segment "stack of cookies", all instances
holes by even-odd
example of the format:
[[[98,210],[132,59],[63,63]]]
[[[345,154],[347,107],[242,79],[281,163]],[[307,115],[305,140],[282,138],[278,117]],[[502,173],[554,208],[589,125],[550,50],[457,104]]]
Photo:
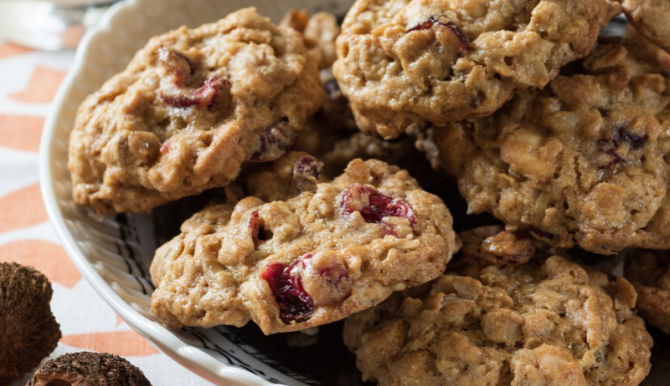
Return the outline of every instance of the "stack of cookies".
[[[299,331],[345,319],[343,341],[355,356],[363,380],[386,385],[639,385],[649,372],[652,340],[640,315],[664,331],[670,331],[670,194],[670,62],[664,48],[670,48],[670,9],[663,0],[357,0],[340,26],[333,15],[292,11],[276,26],[251,7],[195,29],[182,28],[151,39],[126,68],[83,102],[69,143],[74,202],[93,207],[101,214],[148,212],[163,204],[216,189],[221,196],[181,224],[181,233],[157,249],[151,268],[153,282],[152,312],[167,327],[257,324],[264,334]],[[585,257],[626,258],[626,279],[585,265]],[[599,38],[603,28],[623,11],[637,31]]]

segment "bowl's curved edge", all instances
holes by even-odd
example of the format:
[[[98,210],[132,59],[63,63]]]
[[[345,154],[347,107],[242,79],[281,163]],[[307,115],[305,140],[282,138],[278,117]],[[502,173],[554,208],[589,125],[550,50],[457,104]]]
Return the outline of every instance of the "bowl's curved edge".
[[[184,366],[211,382],[219,384],[224,381],[226,385],[255,386],[266,386],[275,385],[243,369],[222,363],[204,352],[185,343],[160,324],[145,319],[108,286],[104,284],[104,279],[93,267],[78,247],[71,233],[67,232],[68,226],[57,202],[51,163],[52,148],[56,124],[61,113],[63,103],[76,78],[76,74],[83,65],[91,39],[100,32],[108,29],[120,11],[137,7],[147,0],[129,0],[114,5],[106,13],[99,25],[88,31],[82,40],[74,58],[73,64],[56,94],[43,128],[39,149],[39,173],[41,193],[48,217],[54,226],[64,249],[82,275],[107,304],[138,333],[144,337],[154,346]]]

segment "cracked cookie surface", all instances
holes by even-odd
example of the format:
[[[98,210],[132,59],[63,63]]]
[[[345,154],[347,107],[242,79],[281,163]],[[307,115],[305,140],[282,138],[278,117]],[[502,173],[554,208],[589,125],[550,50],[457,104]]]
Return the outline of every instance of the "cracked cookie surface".
[[[557,74],[562,65],[589,54],[601,28],[620,11],[619,3],[602,0],[573,1],[569,0],[458,0],[357,0],[345,18],[337,41],[338,59],[332,68],[345,95],[350,101],[359,127],[366,132],[379,134],[386,139],[396,137],[412,125],[422,125],[427,122],[440,126],[450,121],[485,116],[496,110],[519,88],[542,87]]]
[[[535,249],[529,239],[504,231],[499,227],[487,227],[460,234],[464,247],[454,258],[444,275],[425,285],[394,294],[382,304],[347,318],[344,330],[345,343],[355,355],[364,380],[376,380],[380,386],[397,385],[608,385],[638,385],[649,372],[652,341],[642,320],[633,313],[636,295],[632,285],[624,279],[609,280],[605,273],[583,267],[564,258]]]
[[[247,197],[235,204],[213,205],[196,214],[183,224],[181,234],[158,249],[151,267],[152,278],[157,287],[152,296],[152,312],[166,325],[176,328],[186,325],[208,327],[222,324],[242,326],[252,319],[266,334],[299,330],[335,321],[381,302],[393,292],[424,283],[439,275],[458,246],[449,211],[439,198],[420,189],[415,180],[405,171],[376,160],[353,160],[342,175],[327,183],[311,179],[300,194],[277,201],[265,202],[256,197]],[[284,176],[295,174],[287,171]]]
[[[251,7],[234,13],[217,22],[190,29],[184,27],[152,39],[134,58],[124,71],[111,79],[98,91],[87,98],[79,109],[69,148],[69,167],[72,175],[74,201],[80,205],[92,205],[99,213],[146,212],[159,205],[218,186],[223,186],[235,179],[245,164],[272,161],[286,153],[304,124],[306,117],[319,107],[323,99],[316,60],[304,46],[301,34],[289,28],[275,26]]]
[[[423,147],[435,165],[442,167],[458,179],[459,189],[466,199],[470,213],[489,212],[510,226],[529,230],[533,235],[556,246],[567,248],[575,245],[596,253],[611,254],[630,246],[654,249],[670,249],[670,198],[667,193],[670,180],[670,170],[667,158],[670,154],[670,133],[665,129],[670,123],[670,79],[658,65],[656,57],[642,50],[634,43],[615,40],[602,44],[579,65],[575,64],[570,73],[557,77],[544,89],[519,92],[505,107],[491,117],[449,124],[446,128],[429,129]]]

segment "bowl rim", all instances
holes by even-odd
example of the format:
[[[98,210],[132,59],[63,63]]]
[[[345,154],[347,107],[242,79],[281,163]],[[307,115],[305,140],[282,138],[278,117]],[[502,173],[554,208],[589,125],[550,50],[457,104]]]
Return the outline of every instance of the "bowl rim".
[[[99,296],[135,331],[145,338],[155,347],[182,365],[208,381],[218,384],[248,386],[272,386],[276,385],[242,368],[223,363],[199,349],[188,344],[180,339],[169,330],[157,322],[148,320],[118,295],[93,266],[84,253],[77,245],[76,241],[66,222],[56,198],[52,168],[52,147],[57,123],[66,98],[85,62],[93,37],[105,31],[110,31],[122,12],[147,6],[152,0],[126,0],[114,4],[106,13],[98,24],[87,31],[80,43],[73,60],[72,65],[60,86],[48,111],[40,139],[38,162],[41,195],[49,220],[53,224],[64,249],[78,270]]]

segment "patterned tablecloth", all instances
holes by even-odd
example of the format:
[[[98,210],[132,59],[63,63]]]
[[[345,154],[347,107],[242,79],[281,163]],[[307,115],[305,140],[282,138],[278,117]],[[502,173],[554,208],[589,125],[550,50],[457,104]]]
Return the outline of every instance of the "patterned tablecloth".
[[[51,307],[64,335],[50,359],[68,352],[85,351],[107,352],[123,356],[142,370],[154,386],[212,385],[160,352],[123,322],[82,277],[61,247],[55,229],[49,221],[40,194],[38,164],[38,150],[41,131],[52,100],[73,59],[74,52],[41,52],[16,46],[0,40],[0,261],[12,261],[32,266],[46,275],[52,283],[54,294]],[[11,386],[23,386],[31,376],[27,375],[23,379],[12,382]]]

